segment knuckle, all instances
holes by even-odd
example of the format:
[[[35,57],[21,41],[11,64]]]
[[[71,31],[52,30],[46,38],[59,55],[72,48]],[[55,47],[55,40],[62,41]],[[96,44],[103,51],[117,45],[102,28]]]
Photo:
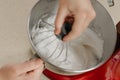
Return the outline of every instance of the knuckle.
[[[87,18],[88,13],[85,11],[80,13],[81,17],[86,18]]]
[[[89,17],[92,19],[94,19],[96,16],[96,12],[93,10],[92,9],[89,13]]]
[[[90,19],[94,19],[96,17],[96,13],[94,9],[89,9],[91,10],[79,10],[77,11],[77,15],[82,17],[83,18],[88,18],[89,16]]]

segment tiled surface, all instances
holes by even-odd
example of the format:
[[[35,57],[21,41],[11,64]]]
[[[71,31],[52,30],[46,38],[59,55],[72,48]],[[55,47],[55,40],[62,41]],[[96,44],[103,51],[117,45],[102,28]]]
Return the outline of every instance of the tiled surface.
[[[31,57],[30,45],[29,42],[27,35],[27,23],[30,11],[33,6],[38,0],[0,0],[0,66],[10,63],[19,62],[23,62],[27,60]],[[120,19],[120,0],[115,0],[115,6],[110,8],[108,7],[107,2],[106,0],[99,0],[107,9],[112,17],[115,23],[116,24]],[[43,78],[40,80],[48,80],[42,77]]]

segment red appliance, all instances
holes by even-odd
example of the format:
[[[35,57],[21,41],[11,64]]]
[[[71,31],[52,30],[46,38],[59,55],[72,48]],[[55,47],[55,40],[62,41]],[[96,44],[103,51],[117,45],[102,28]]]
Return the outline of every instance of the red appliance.
[[[116,48],[113,55],[112,56],[105,64],[98,68],[92,71],[78,75],[74,76],[70,76],[60,75],[52,72],[46,69],[43,73],[51,80],[120,80],[120,21],[117,25],[118,34],[117,45],[116,43]]]

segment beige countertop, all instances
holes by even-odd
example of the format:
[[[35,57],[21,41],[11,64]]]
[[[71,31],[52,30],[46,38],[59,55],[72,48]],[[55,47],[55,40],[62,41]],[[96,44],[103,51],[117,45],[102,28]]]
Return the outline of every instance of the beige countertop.
[[[17,62],[23,62],[29,59],[31,56],[30,46],[27,34],[27,26],[29,14],[31,9],[38,0],[7,0],[1,0],[0,3],[0,66],[10,63]],[[113,19],[115,24],[120,20],[120,0],[115,0],[115,6],[111,7],[112,8],[108,7],[107,2],[106,0],[99,0],[107,9],[110,13]],[[47,80],[45,79],[43,78],[43,80]]]

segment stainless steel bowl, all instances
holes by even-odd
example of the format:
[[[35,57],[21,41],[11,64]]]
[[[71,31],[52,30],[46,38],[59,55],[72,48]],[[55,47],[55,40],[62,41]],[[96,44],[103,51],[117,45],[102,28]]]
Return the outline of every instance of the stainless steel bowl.
[[[104,47],[103,56],[100,62],[101,63],[99,63],[95,66],[91,68],[83,70],[78,70],[80,69],[74,70],[65,70],[56,66],[55,66],[48,62],[43,58],[40,56],[45,62],[45,67],[49,70],[56,73],[64,75],[75,75],[84,73],[95,69],[103,65],[111,56],[114,50],[116,42],[116,31],[115,26],[113,22],[111,17],[104,7],[97,1],[95,0],[91,0],[93,6],[95,10],[97,15],[95,19],[93,20],[89,26],[91,29],[95,29],[95,31],[99,32],[102,36],[103,41],[104,39]],[[59,0],[39,0],[35,6],[33,8],[30,15],[29,20],[29,24],[27,30],[28,28],[28,34],[30,42],[32,46],[32,47],[36,53],[37,54],[38,54],[40,53],[36,50],[31,38],[31,31],[34,25],[38,23],[39,20],[43,15],[44,14],[48,13],[49,14],[53,13],[56,14],[58,7]],[[55,23],[49,23],[53,25]]]

